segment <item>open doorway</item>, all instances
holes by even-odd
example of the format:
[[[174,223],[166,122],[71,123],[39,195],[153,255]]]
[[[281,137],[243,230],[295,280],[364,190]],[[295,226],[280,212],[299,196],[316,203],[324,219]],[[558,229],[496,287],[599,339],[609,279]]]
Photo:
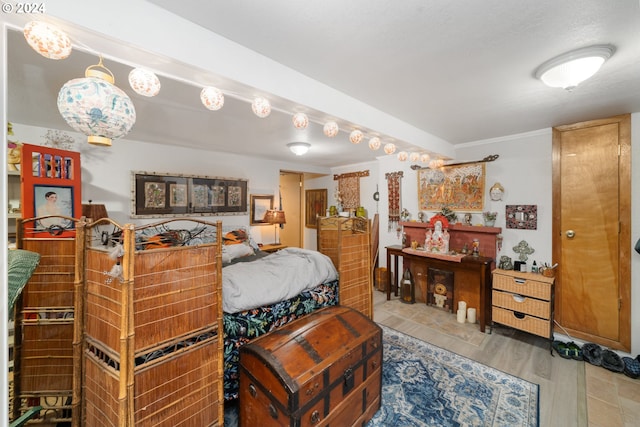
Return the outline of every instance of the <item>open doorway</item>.
[[[280,238],[280,242],[284,245],[292,247],[303,247],[304,243],[303,238],[303,213],[304,215],[303,202],[304,178],[303,173],[286,171],[280,171],[279,188],[279,193],[273,205],[285,211],[286,224],[279,230]]]

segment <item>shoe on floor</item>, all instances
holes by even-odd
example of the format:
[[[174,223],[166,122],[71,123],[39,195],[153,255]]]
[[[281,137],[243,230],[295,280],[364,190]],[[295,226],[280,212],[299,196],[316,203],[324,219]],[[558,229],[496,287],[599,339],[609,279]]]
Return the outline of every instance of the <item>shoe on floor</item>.
[[[596,366],[601,366],[603,361],[602,352],[602,348],[598,344],[592,343],[588,343],[583,345],[582,350],[584,360],[589,363]]]
[[[624,374],[631,378],[636,379],[640,378],[640,361],[636,358],[626,357],[622,357],[622,361],[624,365]]]
[[[571,359],[572,358],[570,352],[569,348],[568,348],[566,343],[562,342],[563,341],[554,340],[552,343],[552,348],[555,349],[558,354],[563,358],[567,359]]]
[[[575,360],[582,361],[583,359],[583,353],[582,349],[579,345],[574,342],[570,342],[566,344],[566,346],[569,354],[571,358]]]
[[[613,372],[622,373],[624,370],[624,364],[621,359],[619,355],[614,352],[607,349],[602,352],[602,366],[607,369]]]

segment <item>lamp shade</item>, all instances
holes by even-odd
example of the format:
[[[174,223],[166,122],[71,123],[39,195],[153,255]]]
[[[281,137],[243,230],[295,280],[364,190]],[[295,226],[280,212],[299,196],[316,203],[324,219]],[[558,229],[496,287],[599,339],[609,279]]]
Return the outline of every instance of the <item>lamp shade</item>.
[[[131,88],[137,93],[143,96],[150,97],[156,96],[159,93],[161,86],[159,79],[153,72],[142,68],[134,68],[129,74],[128,78]]]
[[[261,118],[265,118],[269,116],[271,112],[271,107],[270,103],[266,98],[258,97],[253,100],[252,105],[252,110],[257,117]]]
[[[295,143],[291,143],[287,144],[287,145],[292,152],[298,156],[300,156],[306,154],[311,146],[309,143],[301,142],[293,142]]]
[[[292,118],[293,124],[296,129],[306,129],[309,123],[309,120],[306,114],[302,113],[295,113]]]
[[[71,42],[67,34],[54,25],[38,21],[31,21],[24,26],[23,33],[29,45],[37,52],[44,57],[57,60],[67,58],[70,54],[72,50]]]
[[[535,76],[548,86],[553,87],[558,87],[570,90],[574,88],[580,83],[594,75],[604,63],[614,52],[614,47],[609,45],[596,45],[568,52],[552,59],[542,64],[535,72]]]
[[[381,141],[379,137],[371,137],[368,144],[370,149],[375,151],[379,149],[381,145]]]
[[[200,98],[202,103],[207,109],[211,110],[216,111],[222,108],[224,104],[224,96],[221,90],[217,88],[213,87],[206,87],[201,90]]]
[[[332,138],[338,135],[339,131],[339,127],[337,123],[334,121],[329,121],[324,124],[323,129],[325,136]]]
[[[273,209],[271,210],[267,210],[267,211],[264,218],[266,222],[270,223],[271,224],[285,224],[286,222],[285,215],[284,211],[280,210]]]
[[[88,142],[92,144],[110,146],[112,140],[124,136],[131,130],[136,119],[136,114],[134,106],[130,98],[120,89],[113,84],[113,75],[107,68],[103,66],[101,57],[99,64],[86,68],[85,77],[71,80],[64,84],[58,93],[57,103],[60,114],[73,129],[88,136]]]
[[[356,129],[350,133],[349,139],[351,143],[355,144],[359,144],[363,140],[364,136],[363,132],[359,130]]]
[[[93,221],[104,218],[108,218],[107,210],[104,204],[94,204],[88,203],[90,204],[82,204],[82,216],[83,216]]]

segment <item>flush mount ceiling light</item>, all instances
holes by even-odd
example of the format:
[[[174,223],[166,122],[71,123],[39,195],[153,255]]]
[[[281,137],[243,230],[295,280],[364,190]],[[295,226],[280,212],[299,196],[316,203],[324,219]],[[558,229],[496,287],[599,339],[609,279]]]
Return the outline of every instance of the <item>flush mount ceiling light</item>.
[[[159,93],[161,86],[159,79],[153,72],[142,68],[134,68],[129,74],[128,78],[131,88],[137,93],[144,96],[149,97],[155,96]]]
[[[112,72],[103,65],[102,56],[98,64],[90,66],[85,70],[85,77],[73,79],[64,84],[58,93],[57,104],[60,113],[67,123],[75,130],[88,136],[88,143],[97,145],[110,146],[113,139],[125,136],[132,128],[136,120],[136,113],[133,103],[126,93],[114,85],[114,77]]]
[[[309,143],[301,142],[295,142],[287,144],[287,146],[295,155],[299,156],[303,155],[308,152],[308,151],[311,146]]]
[[[559,87],[567,90],[571,90],[579,84],[594,75],[608,58],[612,56],[615,50],[614,46],[608,45],[597,45],[571,51],[556,57],[542,64],[535,72],[535,77],[539,79],[547,85],[551,87]]]
[[[23,33],[29,45],[37,52],[46,58],[58,60],[67,58],[70,54],[72,50],[71,42],[66,33],[54,25],[38,21],[31,21],[23,28]]]
[[[265,118],[270,115],[271,111],[271,107],[270,103],[266,98],[258,97],[253,100],[252,105],[252,110],[257,117],[261,118]]]
[[[218,88],[214,87],[206,87],[201,90],[200,98],[202,103],[207,109],[211,110],[216,111],[222,108],[224,104],[224,96],[222,92]]]

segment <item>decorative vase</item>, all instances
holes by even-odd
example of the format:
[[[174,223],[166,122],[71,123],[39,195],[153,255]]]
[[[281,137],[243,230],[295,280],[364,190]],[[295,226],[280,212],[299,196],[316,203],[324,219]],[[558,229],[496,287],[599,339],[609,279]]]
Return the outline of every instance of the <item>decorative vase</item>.
[[[488,227],[493,227],[495,224],[495,220],[485,219],[484,221],[484,225]]]

